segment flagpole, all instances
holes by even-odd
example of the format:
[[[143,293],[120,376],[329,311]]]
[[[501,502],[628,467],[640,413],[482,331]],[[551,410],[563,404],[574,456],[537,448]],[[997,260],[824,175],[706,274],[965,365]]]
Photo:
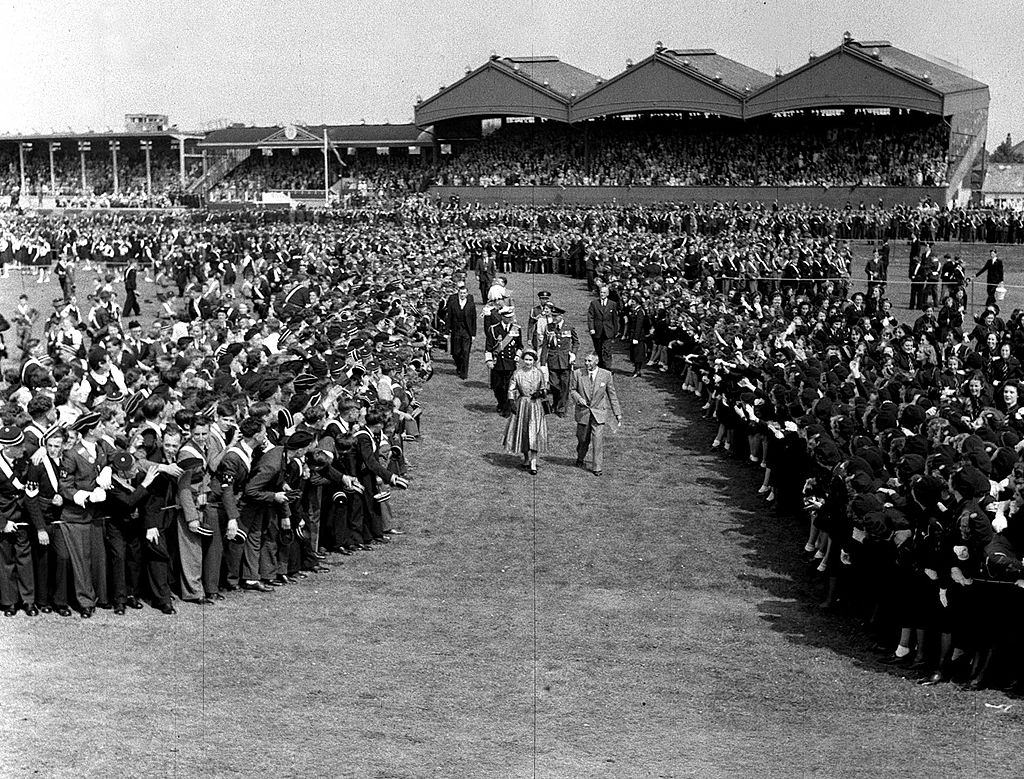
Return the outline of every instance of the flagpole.
[[[328,138],[326,125],[323,130],[324,134],[324,146],[323,150],[324,162],[324,205],[329,207],[329,179],[328,156]]]

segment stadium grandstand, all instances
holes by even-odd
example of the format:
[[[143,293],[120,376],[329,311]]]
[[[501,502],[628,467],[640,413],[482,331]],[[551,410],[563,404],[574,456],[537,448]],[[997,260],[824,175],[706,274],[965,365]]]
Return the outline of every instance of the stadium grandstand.
[[[433,135],[412,124],[359,124],[327,126],[286,125],[279,127],[258,127],[233,125],[211,132],[198,145],[203,153],[216,160],[193,190],[214,202],[232,201],[259,202],[267,195],[279,194],[295,201],[323,201],[325,197],[333,198],[393,191],[420,190],[425,180],[424,174],[434,155]]]
[[[0,135],[0,194],[18,193],[18,198],[27,204],[66,205],[169,205],[187,191],[189,184],[201,175],[203,162],[196,144],[205,137],[203,132],[182,130],[170,124],[168,116],[159,114],[127,114],[123,129],[49,131]]]
[[[657,199],[808,199],[810,186],[837,197],[908,202],[965,203],[970,194],[972,171],[986,143],[989,87],[951,66],[913,55],[885,41],[857,41],[847,32],[838,46],[789,73],[765,74],[707,49],[672,50],[658,43],[653,54],[606,80],[551,57],[500,57],[496,55],[458,81],[415,105],[415,122],[452,153],[439,156],[437,185],[452,192],[487,186],[493,199],[597,199],[587,188],[647,188],[646,197]],[[529,194],[514,189],[530,186]]]
[[[846,32],[838,46],[789,72],[764,73],[709,49],[670,49],[658,42],[650,55],[607,79],[550,56],[492,57],[434,95],[416,99],[410,124],[222,126],[207,132],[182,132],[161,115],[130,114],[123,131],[0,135],[0,192],[33,204],[122,206],[215,203],[351,203],[430,190],[437,198],[463,197],[482,202],[547,202],[776,201],[841,205],[849,201],[965,206],[981,185],[980,165],[986,142],[989,88],[952,65],[912,54],[884,41],[858,41]]]

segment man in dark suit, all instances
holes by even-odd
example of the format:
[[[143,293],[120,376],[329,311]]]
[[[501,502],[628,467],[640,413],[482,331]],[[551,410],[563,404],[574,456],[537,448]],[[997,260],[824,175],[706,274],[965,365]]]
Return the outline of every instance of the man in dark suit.
[[[1004,281],[1004,269],[1002,261],[998,256],[996,249],[991,249],[989,258],[984,266],[974,275],[977,277],[986,272],[986,292],[987,290],[986,306],[991,305],[996,302],[995,297],[996,288]]]
[[[570,386],[570,393],[576,405],[575,414],[577,425],[577,465],[583,468],[588,449],[592,447],[593,473],[600,476],[603,468],[603,436],[609,410],[621,426],[622,414],[610,371],[600,368],[597,354],[591,353],[585,357],[585,367],[573,371]]]
[[[610,370],[611,364],[611,348],[610,341],[615,338],[619,328],[619,314],[618,305],[613,301],[609,299],[609,287],[604,285],[599,288],[599,298],[591,302],[587,315],[589,332],[592,338],[595,353],[599,356],[599,368]]]
[[[141,311],[137,297],[137,274],[138,268],[136,260],[132,259],[124,272],[123,277],[126,295],[123,310],[123,316],[141,315]]]
[[[477,272],[481,294],[481,300],[487,301],[488,292],[498,271],[497,265],[493,256],[488,253],[481,261]]]
[[[475,304],[464,283],[460,283],[456,294],[450,296],[446,303],[445,320],[449,335],[450,352],[454,360],[458,377],[465,380],[468,376],[469,361],[473,343],[477,330]]]

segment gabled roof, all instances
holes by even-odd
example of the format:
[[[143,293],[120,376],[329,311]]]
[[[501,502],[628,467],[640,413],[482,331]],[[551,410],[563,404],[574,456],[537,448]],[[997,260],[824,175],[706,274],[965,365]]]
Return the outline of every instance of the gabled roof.
[[[667,58],[674,60],[685,67],[690,67],[705,77],[739,93],[744,92],[748,86],[755,91],[773,80],[771,76],[741,63],[718,54],[713,49],[665,50],[660,53]]]
[[[512,68],[513,72],[518,72],[535,82],[569,99],[588,91],[600,81],[599,77],[572,65],[560,61],[557,57],[541,56],[539,57],[507,57],[499,59],[498,62]]]
[[[415,124],[358,124],[354,125],[301,125],[237,127],[227,127],[209,133],[199,145],[206,147],[275,147],[312,148],[322,146],[325,128],[331,142],[354,146],[403,146],[422,145],[421,131]],[[287,138],[293,131],[295,137]]]
[[[847,37],[839,46],[820,56],[812,56],[807,63],[787,74],[779,76],[746,99],[745,116],[752,117],[774,112],[810,108],[841,107],[879,107],[900,108],[942,115],[988,106],[988,90],[987,86],[946,66],[896,48],[886,41],[856,41]]]
[[[599,81],[598,77],[551,57],[517,57],[501,58],[494,55],[479,68],[468,70],[465,77],[415,105],[415,121],[420,128],[436,122],[465,117],[532,116],[568,122],[568,105],[574,94],[588,89]]]
[[[985,178],[982,188],[982,193],[1009,193],[1024,194],[1024,164],[994,164],[990,163],[986,170]]]
[[[877,55],[878,61],[890,69],[907,74],[923,81],[927,75],[927,82],[944,94],[981,89],[985,89],[986,85],[966,75],[939,63],[895,47],[886,41],[851,41],[846,45],[857,48],[872,58]]]
[[[628,113],[660,113],[681,112],[710,113],[739,118],[743,112],[743,99],[748,89],[753,90],[771,81],[771,77],[723,56],[710,49],[674,50],[659,48],[651,56],[611,78],[574,101],[570,109],[570,121],[580,121],[603,116]]]

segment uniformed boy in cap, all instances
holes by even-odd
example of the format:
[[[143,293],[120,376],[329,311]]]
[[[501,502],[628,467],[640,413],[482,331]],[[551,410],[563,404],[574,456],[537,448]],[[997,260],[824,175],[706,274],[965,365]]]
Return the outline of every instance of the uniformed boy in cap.
[[[37,529],[29,523],[27,499],[35,496],[35,489],[28,495],[24,479],[27,462],[21,457],[24,434],[18,427],[4,426],[0,431],[0,606],[5,616],[14,616],[21,606],[30,617],[39,614],[35,601],[35,581],[29,532]]]

